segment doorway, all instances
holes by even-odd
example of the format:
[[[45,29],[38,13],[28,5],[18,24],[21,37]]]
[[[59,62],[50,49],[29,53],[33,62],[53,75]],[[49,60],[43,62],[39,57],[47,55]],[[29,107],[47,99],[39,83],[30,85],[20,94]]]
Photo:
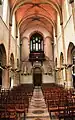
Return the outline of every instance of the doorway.
[[[33,82],[34,86],[41,86],[42,84],[42,72],[40,68],[38,67],[39,68],[34,68],[33,73]]]
[[[42,82],[42,74],[40,73],[34,73],[33,76],[33,82],[34,86],[41,86]]]

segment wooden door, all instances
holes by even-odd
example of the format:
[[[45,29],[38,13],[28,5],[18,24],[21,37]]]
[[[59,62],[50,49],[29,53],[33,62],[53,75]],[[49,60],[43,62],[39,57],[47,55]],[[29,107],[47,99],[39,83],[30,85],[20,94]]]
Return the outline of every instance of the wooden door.
[[[41,86],[42,82],[42,74],[40,73],[34,73],[33,76],[33,82],[34,86]]]

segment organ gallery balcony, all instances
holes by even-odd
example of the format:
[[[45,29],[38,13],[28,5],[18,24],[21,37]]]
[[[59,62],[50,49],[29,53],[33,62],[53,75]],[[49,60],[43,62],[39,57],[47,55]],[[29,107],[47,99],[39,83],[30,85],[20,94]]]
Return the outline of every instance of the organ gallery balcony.
[[[30,52],[29,57],[29,61],[32,62],[38,61],[43,62],[45,59],[45,55],[43,51],[39,51],[41,52]]]

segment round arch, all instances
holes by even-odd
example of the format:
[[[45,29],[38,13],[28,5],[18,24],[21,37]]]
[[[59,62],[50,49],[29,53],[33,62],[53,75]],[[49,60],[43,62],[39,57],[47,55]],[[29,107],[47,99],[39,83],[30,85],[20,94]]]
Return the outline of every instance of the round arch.
[[[30,39],[32,35],[36,34],[37,33],[42,36],[43,40],[44,38],[44,37],[43,33],[37,30],[38,31],[34,31],[30,33],[29,38]]]
[[[74,44],[71,42],[70,42],[68,47],[67,54],[67,62],[68,64],[72,64],[72,60],[71,57],[72,59],[72,54],[71,54],[74,47]]]
[[[7,57],[6,56],[6,52],[4,44],[0,44],[0,85],[1,87],[5,87],[5,83],[7,82],[6,79],[6,69],[5,69]]]
[[[74,55],[75,51],[74,53],[75,49],[75,47],[73,43],[71,42],[70,42],[68,47],[67,54],[67,63],[69,66],[67,70],[67,77],[68,87],[75,87],[75,76],[73,72],[73,68],[74,70],[75,68],[73,65],[73,58],[75,54]]]

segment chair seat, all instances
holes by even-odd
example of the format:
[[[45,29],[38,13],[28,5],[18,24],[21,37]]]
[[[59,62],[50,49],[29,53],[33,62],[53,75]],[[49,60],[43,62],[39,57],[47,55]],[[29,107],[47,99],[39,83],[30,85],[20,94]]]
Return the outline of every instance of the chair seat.
[[[70,114],[65,113],[67,114],[61,113],[57,116],[60,118],[66,118],[67,117],[68,119],[69,115]]]
[[[6,110],[9,112],[15,112],[15,109],[12,109],[10,108]]]
[[[16,115],[10,115],[10,119],[16,119]]]
[[[25,112],[25,109],[16,108],[16,112],[20,112],[21,113]]]
[[[0,116],[0,120],[2,118],[7,119],[5,118],[9,118],[9,114],[6,110],[6,112],[1,112]]]
[[[54,111],[58,110],[58,107],[55,107],[51,108],[50,106],[49,111]]]
[[[61,109],[61,111],[65,109],[65,107],[63,106],[59,106],[58,110],[60,111]]]

